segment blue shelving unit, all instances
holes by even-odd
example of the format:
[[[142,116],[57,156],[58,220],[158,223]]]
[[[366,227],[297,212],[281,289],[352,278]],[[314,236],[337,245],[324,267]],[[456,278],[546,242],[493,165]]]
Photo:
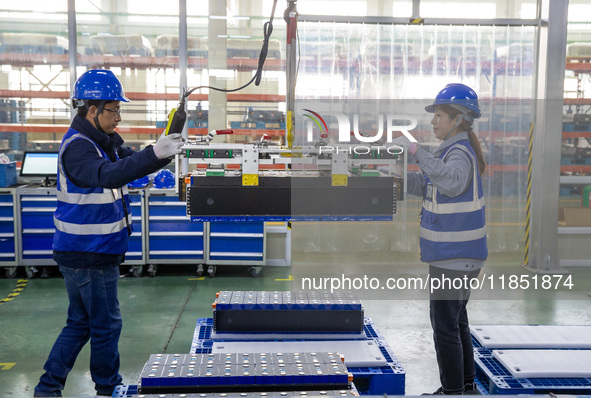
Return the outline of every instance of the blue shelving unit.
[[[15,188],[5,188],[0,190],[0,266],[6,267],[6,277],[16,277],[17,253],[18,249],[15,231],[16,231],[15,203]]]
[[[204,222],[192,222],[186,211],[186,202],[179,201],[173,189],[159,189],[149,188],[147,192],[147,218],[148,226],[147,263],[152,264],[187,263],[200,264],[204,262]]]
[[[20,215],[18,232],[20,235],[21,249],[19,252],[19,265],[30,266],[45,265],[56,265],[52,258],[52,252],[53,237],[55,230],[53,219],[53,215],[57,205],[57,188],[32,186],[26,186],[17,189],[17,203],[19,215]]]
[[[145,244],[144,240],[145,232],[144,218],[145,208],[144,202],[145,190],[140,188],[129,189],[129,194],[131,202],[132,224],[133,230],[132,234],[129,238],[129,243],[128,250],[125,257],[125,265],[141,265],[146,264],[146,257],[144,248]]]
[[[266,246],[264,221],[250,221],[246,220],[242,222],[222,221],[210,221],[208,238],[207,242],[208,246],[208,254],[206,262],[209,264],[214,264],[229,263],[239,265],[263,265],[265,260],[265,252]]]

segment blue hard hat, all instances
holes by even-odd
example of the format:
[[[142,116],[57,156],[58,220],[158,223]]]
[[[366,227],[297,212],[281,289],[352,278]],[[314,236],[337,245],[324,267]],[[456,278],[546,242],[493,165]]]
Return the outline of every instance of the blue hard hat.
[[[442,105],[446,104],[462,108],[473,118],[480,118],[481,113],[476,92],[466,85],[459,83],[453,83],[445,86],[445,88],[440,91],[435,98],[433,104],[426,106],[425,110],[430,113],[434,113],[436,105]]]
[[[89,100],[107,100],[129,102],[131,101],[125,96],[123,88],[119,80],[112,71],[103,69],[95,69],[87,71],[80,76],[76,82],[70,99]]]
[[[144,177],[137,179],[128,184],[129,187],[133,188],[137,188],[144,187],[149,184],[150,181],[149,176],[144,176]]]
[[[175,186],[175,176],[169,169],[163,169],[158,172],[154,178],[153,184],[155,188],[162,189],[167,188],[171,188]]]

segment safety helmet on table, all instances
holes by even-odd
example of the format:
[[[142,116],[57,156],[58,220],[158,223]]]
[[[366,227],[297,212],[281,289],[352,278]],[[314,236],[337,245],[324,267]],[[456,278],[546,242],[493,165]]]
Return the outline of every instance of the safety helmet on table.
[[[167,188],[171,188],[175,186],[175,176],[169,169],[163,169],[158,172],[154,178],[153,184],[155,188],[162,189]]]
[[[149,184],[150,181],[149,176],[144,176],[144,177],[137,179],[129,183],[128,186],[131,188],[139,188],[144,187]]]
[[[430,113],[435,113],[435,106],[447,104],[461,111],[471,119],[477,118],[481,117],[481,113],[476,92],[466,85],[459,83],[453,83],[445,86],[436,96],[433,104],[426,106],[425,110]]]
[[[103,69],[95,69],[87,71],[81,75],[75,83],[71,98],[75,100],[95,100],[116,101],[131,102],[125,95],[123,88],[119,80],[112,71]]]

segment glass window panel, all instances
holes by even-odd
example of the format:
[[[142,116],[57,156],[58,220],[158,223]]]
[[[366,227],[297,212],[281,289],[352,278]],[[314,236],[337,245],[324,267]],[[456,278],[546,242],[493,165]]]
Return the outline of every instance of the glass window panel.
[[[569,22],[589,22],[591,15],[591,5],[588,1],[582,2],[576,2],[572,1],[574,2],[569,2],[568,17]]]
[[[188,1],[187,4],[187,13],[190,15],[200,15],[205,16],[209,15],[209,5],[208,1]]]
[[[328,0],[304,0],[297,3],[298,10],[301,14],[314,15],[339,15],[362,16],[368,16],[368,4],[366,1],[346,0],[338,2],[336,6],[334,1]]]
[[[179,5],[178,1],[166,2],[147,2],[143,0],[127,0],[127,10],[129,14],[135,14],[139,15],[143,14],[154,15],[178,15],[179,11]]]
[[[411,17],[412,15],[412,0],[409,0],[405,1],[394,1],[392,5],[392,12],[393,10],[392,16],[395,17]]]
[[[156,139],[166,122],[168,114],[178,101],[180,75],[178,67],[178,2],[164,5],[160,3],[149,3],[132,0],[121,2],[78,0],[78,6],[87,12],[77,14],[78,51],[81,55],[78,76],[86,70],[97,68],[107,68],[114,72],[121,82],[131,102],[122,104],[122,120],[119,127],[124,139],[139,147]],[[87,22],[90,17],[96,20],[91,23]]]
[[[479,19],[506,18],[531,19],[535,18],[535,9],[536,1],[530,0],[515,0],[482,1],[480,0],[462,1],[420,0],[420,16],[431,18],[474,18]]]
[[[39,12],[60,13],[67,12],[67,1],[60,1],[50,2],[42,0],[21,0],[17,2],[3,2],[2,7],[3,10],[14,10],[34,12]]]
[[[521,5],[521,9],[519,17],[523,19],[535,19],[536,17],[537,7],[535,3],[525,3]]]
[[[561,157],[561,178],[559,204],[559,221],[558,252],[561,264],[584,265],[588,267],[591,256],[588,244],[591,224],[585,221],[585,212],[590,209],[579,209],[583,207],[589,207],[591,196],[591,126],[591,81],[588,66],[591,59],[591,20],[587,17],[591,11],[591,5],[588,1],[572,0],[569,2],[566,56],[567,58],[563,114]],[[573,228],[584,233],[576,234],[561,233],[561,227]]]
[[[14,2],[3,2],[0,13],[0,23],[2,27],[0,34],[0,89],[4,93],[0,101],[0,123],[29,124],[65,124],[70,122],[69,91],[69,82],[70,78],[68,58],[67,0],[47,1],[29,0]],[[46,132],[0,132],[0,147],[13,160],[21,161],[24,150],[58,150],[56,145],[62,136],[48,128]]]
[[[459,2],[437,1],[421,1],[420,6],[420,16],[428,18],[489,18],[494,15],[496,15],[496,3],[492,2]]]

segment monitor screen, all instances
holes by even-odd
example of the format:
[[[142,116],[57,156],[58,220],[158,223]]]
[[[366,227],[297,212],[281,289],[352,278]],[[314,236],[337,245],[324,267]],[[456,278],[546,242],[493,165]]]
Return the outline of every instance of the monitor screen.
[[[58,167],[58,152],[25,152],[22,163],[20,175],[26,177],[57,177]]]

